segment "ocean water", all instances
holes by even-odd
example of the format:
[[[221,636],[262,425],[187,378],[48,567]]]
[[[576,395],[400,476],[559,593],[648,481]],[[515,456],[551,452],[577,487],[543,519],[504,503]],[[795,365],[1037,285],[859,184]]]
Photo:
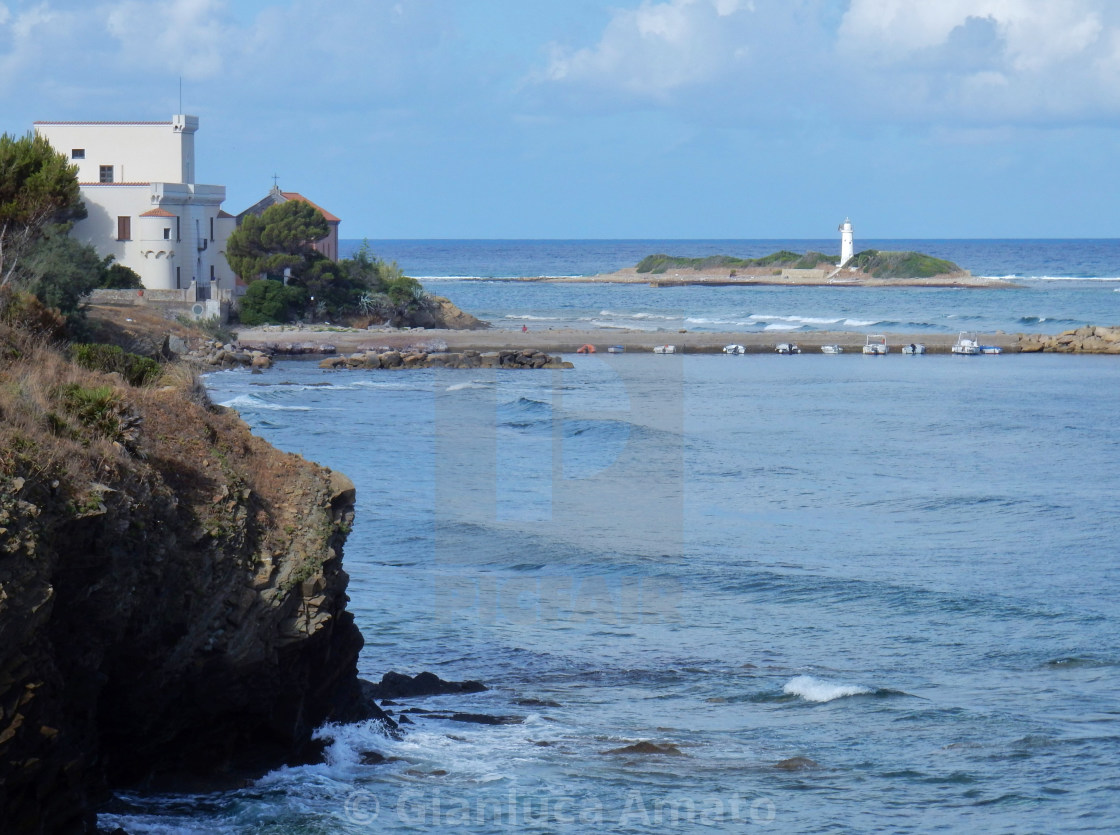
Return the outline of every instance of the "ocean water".
[[[285,361],[263,374],[224,370],[206,378],[214,400],[236,407],[257,432],[277,445],[346,472],[358,485],[358,518],[345,552],[352,608],[367,641],[360,672],[375,680],[388,670],[484,680],[487,693],[413,700],[412,706],[512,717],[512,723],[490,726],[418,717],[399,739],[364,725],[323,728],[331,743],[326,764],[277,770],[249,788],[206,795],[118,794],[101,820],[135,833],[704,832],[1112,832],[1120,826],[1120,648],[1120,577],[1115,473],[1120,472],[1120,363],[1107,356],[1004,355],[996,357],[620,355],[572,356],[576,369],[562,372],[472,371],[326,372],[312,362]],[[385,763],[362,765],[365,750],[385,755]],[[640,743],[657,745],[659,754],[621,750]]]
[[[370,241],[371,248],[383,259],[397,261],[406,273],[420,278],[429,291],[450,297],[461,307],[499,327],[635,329],[657,331],[776,331],[837,330],[867,332],[955,333],[961,330],[1054,333],[1088,324],[1120,324],[1120,240],[913,240],[857,241],[858,249],[917,250],[953,261],[977,275],[1004,279],[1015,288],[983,289],[920,289],[833,287],[678,287],[654,289],[644,286],[510,282],[504,278],[546,276],[587,276],[632,266],[655,251],[687,256],[722,254],[753,258],[780,250],[837,252],[839,240],[632,241]],[[350,252],[361,242],[343,241],[343,252]]]

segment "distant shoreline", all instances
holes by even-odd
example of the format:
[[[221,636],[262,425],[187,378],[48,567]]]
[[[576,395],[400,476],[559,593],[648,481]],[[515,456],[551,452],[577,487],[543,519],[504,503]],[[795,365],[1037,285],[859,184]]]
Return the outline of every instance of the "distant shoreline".
[[[655,287],[690,286],[781,286],[798,287],[817,286],[832,287],[991,288],[1016,288],[1021,286],[1007,279],[974,276],[967,272],[926,278],[892,279],[880,279],[862,274],[844,274],[833,279],[775,275],[771,273],[731,275],[727,269],[713,270],[677,270],[660,273],[638,273],[634,267],[612,272],[586,276],[462,277],[454,280],[472,281],[538,282],[564,284],[594,283],[599,284],[637,284]]]

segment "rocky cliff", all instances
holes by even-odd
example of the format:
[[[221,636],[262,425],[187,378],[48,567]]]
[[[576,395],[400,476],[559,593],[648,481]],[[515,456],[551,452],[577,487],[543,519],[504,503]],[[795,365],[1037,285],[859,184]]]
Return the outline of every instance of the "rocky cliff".
[[[235,414],[210,406],[188,371],[174,372],[153,387],[131,388],[117,375],[81,370],[44,341],[0,326],[0,821],[4,832],[82,832],[93,826],[92,810],[110,788],[169,774],[254,773],[307,755],[312,729],[330,717],[353,713],[358,694],[355,663],[363,640],[345,607],[347,579],[341,563],[342,547],[353,518],[354,486],[343,476],[283,452],[254,437]]]

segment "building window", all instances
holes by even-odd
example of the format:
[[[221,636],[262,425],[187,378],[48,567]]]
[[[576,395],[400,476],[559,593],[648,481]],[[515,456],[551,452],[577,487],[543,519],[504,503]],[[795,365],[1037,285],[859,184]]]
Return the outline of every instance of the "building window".
[[[171,232],[171,228],[166,226],[163,230],[163,238],[166,240],[170,240]]]
[[[77,160],[85,160],[85,148],[77,148],[72,150],[71,158]]]
[[[210,241],[212,242],[215,240],[214,235],[214,219],[212,216],[209,220],[210,230]]]
[[[118,216],[117,221],[117,240],[122,241],[126,241],[131,239],[131,220],[130,216]]]
[[[176,220],[176,230],[175,239],[177,242],[181,242],[181,218],[177,216],[175,220]]]
[[[210,268],[210,281],[213,282],[216,280],[215,275],[215,266],[211,263]]]
[[[102,165],[99,167],[100,177],[100,183],[114,183],[113,169],[113,165]]]
[[[176,266],[175,275],[176,273],[176,289],[181,289],[181,268],[178,266]]]

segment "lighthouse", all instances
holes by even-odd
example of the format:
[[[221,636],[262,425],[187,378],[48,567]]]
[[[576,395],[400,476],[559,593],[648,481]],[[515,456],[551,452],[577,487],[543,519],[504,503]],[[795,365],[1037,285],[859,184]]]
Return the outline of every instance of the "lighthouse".
[[[854,256],[853,229],[850,219],[846,218],[844,222],[837,229],[842,233],[841,238],[841,247],[840,262],[839,266],[843,267]]]

